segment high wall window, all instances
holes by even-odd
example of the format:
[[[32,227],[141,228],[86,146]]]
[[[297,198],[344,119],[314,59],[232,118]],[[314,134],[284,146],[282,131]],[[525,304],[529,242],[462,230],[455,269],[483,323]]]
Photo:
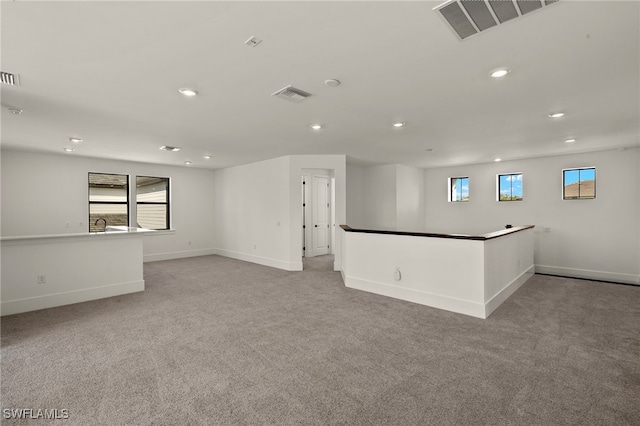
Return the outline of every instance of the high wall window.
[[[170,229],[170,215],[169,178],[141,176],[136,176],[136,209],[137,213],[136,222],[136,226],[149,229],[158,230],[165,230]]]
[[[469,200],[469,177],[452,177],[448,179],[448,202],[461,202]]]
[[[107,226],[129,226],[129,204],[128,175],[93,173],[89,172],[89,232],[98,232],[105,231]]]
[[[596,178],[596,170],[592,167],[587,168],[569,169],[563,170],[563,200],[588,199],[594,199],[596,192],[595,186]]]
[[[507,174],[499,174],[497,178],[498,193],[497,197],[498,201],[521,201],[523,198],[523,177],[522,173],[511,173]]]

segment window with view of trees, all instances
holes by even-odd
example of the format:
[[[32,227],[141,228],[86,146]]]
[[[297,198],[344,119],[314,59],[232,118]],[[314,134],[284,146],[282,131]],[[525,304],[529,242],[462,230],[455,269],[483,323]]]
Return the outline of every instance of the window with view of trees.
[[[136,219],[136,223],[138,227],[156,230],[165,230],[170,229],[170,215],[169,178],[142,176],[136,176],[136,208],[137,214]]]
[[[469,200],[469,177],[449,177],[448,187],[449,191],[448,200],[450,202],[463,202]]]
[[[498,191],[498,201],[521,201],[523,198],[523,177],[522,173],[511,173],[509,174],[499,174],[497,179]]]
[[[107,226],[129,226],[129,204],[128,175],[97,173],[89,172],[89,232],[100,232],[105,231]]]
[[[563,170],[563,200],[588,199],[595,199],[595,191],[596,171],[594,167],[587,167],[589,168],[567,169]]]

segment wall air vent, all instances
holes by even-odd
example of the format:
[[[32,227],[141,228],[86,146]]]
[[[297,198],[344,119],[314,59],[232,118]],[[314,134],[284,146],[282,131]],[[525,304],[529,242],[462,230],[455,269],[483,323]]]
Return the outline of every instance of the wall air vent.
[[[449,0],[434,9],[453,30],[458,37],[462,40],[480,32],[536,10],[557,2],[559,0]]]
[[[291,85],[289,85],[284,88],[272,93],[272,97],[273,96],[295,103],[299,103],[311,95],[311,94],[296,88]]]
[[[19,76],[15,74],[8,73],[3,71],[0,71],[0,80],[2,84],[10,85],[12,86],[19,85]]]

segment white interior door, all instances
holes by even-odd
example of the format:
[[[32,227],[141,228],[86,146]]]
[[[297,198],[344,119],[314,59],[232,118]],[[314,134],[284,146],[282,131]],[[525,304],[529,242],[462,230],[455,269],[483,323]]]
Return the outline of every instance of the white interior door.
[[[331,236],[330,224],[331,220],[330,209],[330,180],[328,175],[318,175],[314,174],[312,180],[313,181],[312,196],[313,200],[312,215],[313,226],[312,231],[313,256],[328,254],[330,253],[330,244]]]

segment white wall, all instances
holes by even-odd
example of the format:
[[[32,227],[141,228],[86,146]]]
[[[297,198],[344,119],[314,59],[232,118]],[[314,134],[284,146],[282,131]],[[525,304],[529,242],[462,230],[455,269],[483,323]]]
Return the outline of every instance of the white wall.
[[[347,187],[349,195],[347,203],[347,211],[348,225],[354,228],[366,228],[386,230],[423,231],[424,227],[425,201],[424,196],[424,169],[397,164],[377,166],[358,166],[349,164],[347,168]]]
[[[424,230],[425,201],[424,194],[424,178],[425,174],[424,169],[402,165],[396,165],[396,230],[415,231],[419,232]]]
[[[217,253],[223,255],[287,270],[302,270],[301,244],[302,238],[302,177],[303,169],[326,169],[332,171],[335,178],[335,197],[336,223],[343,224],[346,218],[346,157],[342,155],[311,155],[307,156],[288,156],[214,171],[214,194],[217,223]],[[340,267],[340,253],[336,252],[335,269]],[[339,240],[336,244],[336,250],[339,250]]]
[[[214,199],[217,235],[217,254],[288,270],[292,269],[289,259],[290,219],[289,167],[290,161],[289,156],[214,171]]]
[[[364,177],[364,212],[363,217],[365,227],[369,228],[385,230],[396,230],[397,220],[396,197],[396,165],[383,165],[366,167]]]
[[[160,233],[144,237],[144,257],[146,261],[209,254],[213,253],[215,235],[213,224],[216,220],[210,191],[213,181],[213,172],[208,170],[89,158],[72,155],[55,155],[8,150],[2,150],[1,163],[1,236],[64,234],[71,233],[86,233],[88,229],[88,173],[93,172],[171,177],[172,225],[174,232]]]
[[[2,241],[2,259],[1,272],[2,292],[1,315],[7,315],[119,295],[144,290],[143,269],[143,234],[123,233],[111,233],[92,235],[84,233],[61,237],[35,238]],[[39,282],[39,276],[44,278],[44,283]]]
[[[346,224],[354,228],[364,228],[364,206],[365,202],[364,191],[364,166],[347,163],[346,168],[346,190],[347,194],[346,199]]]
[[[344,252],[342,273],[346,286],[383,295],[482,318],[486,317],[533,275],[533,241],[531,228],[486,241],[353,232],[341,232]]]
[[[519,225],[530,224],[536,225],[534,258],[537,272],[632,283],[640,283],[640,175],[640,150],[636,148],[623,151],[609,151],[468,166],[431,169],[425,171],[426,230],[432,232],[479,234],[503,228],[507,224]],[[596,200],[562,200],[562,169],[596,166]],[[496,202],[496,173],[523,172],[523,202]],[[470,202],[447,203],[447,177],[469,176]]]

